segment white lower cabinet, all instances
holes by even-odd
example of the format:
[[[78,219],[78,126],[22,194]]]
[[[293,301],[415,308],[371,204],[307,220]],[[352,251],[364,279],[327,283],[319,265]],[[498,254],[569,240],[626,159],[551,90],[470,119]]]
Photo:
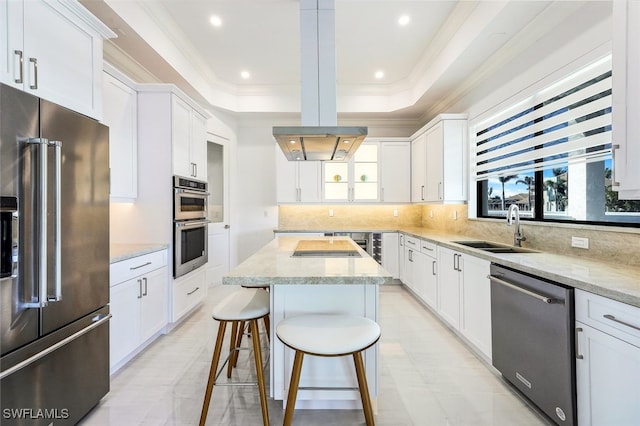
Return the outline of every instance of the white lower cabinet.
[[[462,272],[463,276],[460,299],[461,312],[460,321],[460,332],[490,360],[492,356],[491,313],[491,288],[490,281],[487,277],[490,273],[490,262],[482,259],[464,254],[462,258]]]
[[[440,246],[437,248],[438,254],[438,311],[442,318],[454,328],[483,354],[491,360],[491,315],[490,282],[487,277],[490,271],[490,262],[476,257]]]
[[[640,308],[634,307],[577,289],[575,293],[576,309],[576,372],[578,423],[583,426],[616,425],[616,426],[637,425],[640,418],[640,344]]]
[[[399,278],[399,263],[400,259],[399,252],[399,234],[396,232],[384,232],[381,237],[382,249],[381,247],[382,266],[393,276],[394,280]]]
[[[438,281],[438,312],[450,325],[456,329],[460,329],[460,287],[462,267],[462,254],[456,251],[442,247],[438,247],[438,264],[439,268]]]
[[[171,320],[173,323],[177,322],[203,300],[207,294],[206,273],[206,268],[199,268],[188,274],[174,280],[172,292],[172,309]]]
[[[436,253],[437,253],[437,245],[425,241],[421,241],[421,252],[419,265],[417,269],[420,273],[419,295],[425,303],[435,310],[437,310],[437,297],[438,293],[437,284],[437,269],[438,269]]]
[[[112,317],[110,321],[110,369],[112,374],[150,342],[152,338],[160,333],[168,323],[168,281],[167,250],[162,250],[111,264],[110,311]]]

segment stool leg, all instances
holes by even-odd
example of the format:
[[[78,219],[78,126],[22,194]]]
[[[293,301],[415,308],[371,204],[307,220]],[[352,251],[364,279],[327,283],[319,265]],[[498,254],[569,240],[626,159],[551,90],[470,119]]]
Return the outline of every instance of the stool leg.
[[[242,343],[242,339],[244,334],[245,322],[243,321],[239,321],[238,329],[237,334],[232,337],[235,342],[235,347],[240,348]],[[229,365],[233,368],[237,366],[237,362],[239,354],[239,350],[238,348],[231,356],[229,360]]]
[[[204,400],[199,423],[200,426],[204,426],[206,419],[211,397],[218,365],[220,359],[220,355],[224,338],[224,335],[227,323],[226,321],[220,321],[219,327],[211,364]]]
[[[229,347],[229,356],[227,368],[227,378],[231,378],[232,372],[234,365],[233,361],[238,351],[238,346],[234,344],[236,343],[236,338],[238,331],[238,321],[232,321],[232,328]]]
[[[303,360],[304,353],[300,351],[296,351],[295,354],[288,395],[287,400],[287,404],[283,424],[283,426],[290,426],[292,423],[295,407],[297,395]]]
[[[366,422],[366,426],[374,426],[374,421],[373,412],[367,383],[365,369],[363,361],[361,352],[355,352],[353,355],[356,372],[360,391],[363,408]]]
[[[270,320],[269,315],[265,315],[263,318],[264,323],[268,340],[270,343]]]
[[[269,426],[269,419],[266,395],[266,391],[263,371],[262,358],[257,319],[252,319],[250,323],[252,338],[254,354],[256,371],[262,411],[263,422],[264,426]]]

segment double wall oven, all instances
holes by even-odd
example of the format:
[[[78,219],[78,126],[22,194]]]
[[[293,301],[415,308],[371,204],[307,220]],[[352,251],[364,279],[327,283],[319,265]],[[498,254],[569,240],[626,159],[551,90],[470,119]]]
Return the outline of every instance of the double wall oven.
[[[205,264],[208,258],[208,238],[207,199],[208,195],[207,183],[174,176],[174,269],[174,277],[178,277],[188,273]]]

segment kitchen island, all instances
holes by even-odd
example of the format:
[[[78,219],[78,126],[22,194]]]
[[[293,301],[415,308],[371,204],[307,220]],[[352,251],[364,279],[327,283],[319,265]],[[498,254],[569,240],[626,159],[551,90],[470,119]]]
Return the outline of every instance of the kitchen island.
[[[282,344],[275,336],[275,326],[285,318],[305,313],[345,313],[367,317],[377,322],[379,313],[379,285],[392,283],[392,276],[365,252],[347,237],[300,237],[284,236],[276,238],[223,277],[223,284],[256,287],[268,286],[270,290],[271,306],[270,378],[270,396],[277,400],[286,400],[294,352]],[[310,356],[306,358],[303,366],[296,407],[307,409],[353,409],[361,406],[352,357],[319,358]],[[331,252],[327,258],[319,254],[308,256],[292,256],[301,240],[315,240],[326,243],[350,241],[358,255],[341,256]],[[378,393],[378,344],[364,351],[364,360],[371,397],[374,401]]]

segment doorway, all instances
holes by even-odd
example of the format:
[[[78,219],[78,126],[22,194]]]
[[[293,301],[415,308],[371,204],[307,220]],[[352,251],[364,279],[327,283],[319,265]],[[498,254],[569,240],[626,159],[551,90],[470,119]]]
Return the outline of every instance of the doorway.
[[[212,286],[221,285],[223,275],[229,271],[230,264],[229,233],[230,226],[229,222],[228,159],[228,140],[212,134],[208,134],[207,153],[207,171],[209,192],[208,203],[208,218],[210,222],[208,228],[208,246],[209,250],[207,268],[207,285]]]

